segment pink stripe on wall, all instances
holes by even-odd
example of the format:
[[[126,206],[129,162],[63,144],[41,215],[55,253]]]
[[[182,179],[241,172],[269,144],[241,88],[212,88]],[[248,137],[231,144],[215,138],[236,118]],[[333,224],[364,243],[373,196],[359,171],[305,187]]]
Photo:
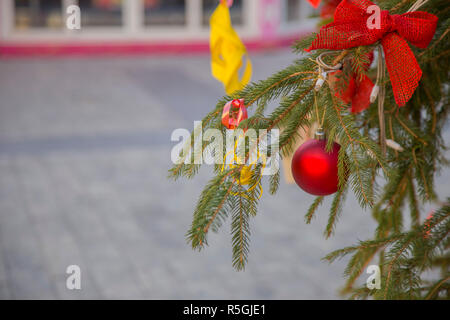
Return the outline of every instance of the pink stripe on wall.
[[[281,17],[281,5],[280,0],[261,0],[259,8],[259,22],[263,39],[275,39],[277,36],[278,29],[280,25]]]
[[[0,42],[0,57],[45,56],[73,56],[118,55],[148,55],[171,54],[188,54],[205,53],[209,52],[209,44],[207,41],[189,42],[174,42],[160,43],[138,42],[128,42],[113,41],[99,43],[85,42],[81,42],[66,44],[67,43],[48,42],[20,43],[16,42],[12,43],[4,42]],[[281,37],[244,41],[249,51],[252,51],[289,46],[295,41],[311,33],[304,31],[296,35],[292,35]]]

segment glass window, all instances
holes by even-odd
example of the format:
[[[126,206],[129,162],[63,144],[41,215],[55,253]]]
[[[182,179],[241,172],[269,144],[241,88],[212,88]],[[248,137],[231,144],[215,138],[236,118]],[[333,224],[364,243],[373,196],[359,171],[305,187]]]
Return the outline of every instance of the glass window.
[[[14,0],[15,18],[14,24],[16,29],[24,29],[40,27],[55,28],[61,28],[63,24],[62,13],[62,0]]]
[[[78,0],[78,3],[81,10],[81,26],[122,26],[122,0]]]
[[[243,25],[243,11],[242,0],[233,0],[233,4],[230,8],[230,14],[233,25]],[[203,0],[202,3],[202,23],[204,26],[208,26],[210,17],[213,12],[216,8],[220,0]]]
[[[145,14],[144,21],[145,25],[186,25],[186,0],[144,0]]]
[[[300,0],[287,0],[286,11],[286,18],[288,22],[301,20],[300,19]]]

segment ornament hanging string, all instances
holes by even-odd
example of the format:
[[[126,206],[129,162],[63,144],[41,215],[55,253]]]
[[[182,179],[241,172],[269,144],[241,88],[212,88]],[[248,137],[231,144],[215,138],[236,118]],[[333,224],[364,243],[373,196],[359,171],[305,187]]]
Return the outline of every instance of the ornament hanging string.
[[[324,52],[319,55],[315,60],[310,59],[318,65],[318,78],[316,82],[315,89],[315,91],[319,91],[321,87],[325,81],[327,77],[327,74],[332,71],[336,71],[342,68],[342,64],[340,63],[335,64],[337,65],[331,66],[329,65],[324,62],[322,57],[325,55],[334,53],[331,51],[327,52]]]
[[[319,111],[317,102],[317,98],[316,91],[314,91],[314,101],[316,113],[317,120],[319,125],[318,128],[320,130],[324,129],[323,128],[324,121],[326,113],[326,107],[324,107],[323,114],[322,113],[322,118],[319,117]]]
[[[240,185],[244,185],[249,184],[249,187],[242,192],[231,192],[231,194],[244,197],[250,199],[246,194],[256,188],[259,190],[259,195],[258,199],[260,199],[262,195],[263,191],[261,180],[262,176],[260,174],[257,180],[251,185],[251,175],[252,171],[251,169],[254,165],[256,168],[256,164],[244,164],[240,171],[240,175],[239,179],[234,178],[236,182]],[[233,156],[233,162],[238,162],[237,156],[236,152],[239,144],[243,136],[238,136],[235,142],[234,149],[226,154],[224,157],[223,162],[221,169],[221,172],[224,172],[227,161],[229,155]],[[266,166],[267,160],[264,155],[260,155],[258,150],[258,159],[262,159],[261,163],[263,168]],[[237,166],[239,166],[239,164],[236,165],[232,163],[227,165],[232,169]],[[245,138],[243,142],[245,145]]]
[[[318,108],[316,91],[320,90],[321,87],[325,81],[328,73],[332,71],[336,71],[342,68],[342,64],[338,63],[333,66],[326,64],[323,60],[323,56],[333,52],[323,52],[314,60],[310,59],[318,65],[318,79],[317,77],[314,93],[314,101],[316,113],[317,120],[319,124],[318,129],[322,130],[326,113],[326,107],[324,107],[322,118],[320,118]]]
[[[416,11],[422,6],[428,2],[430,0],[417,0],[411,7],[407,12],[412,12]]]
[[[381,150],[384,157],[386,153],[386,137],[385,122],[384,111],[385,89],[384,79],[385,71],[385,66],[383,60],[383,51],[381,45],[378,45],[378,50],[377,73],[377,77],[376,84],[374,87],[372,93],[374,90],[378,90],[378,105],[379,127],[380,125],[379,132],[379,138]]]
[[[378,107],[379,123],[380,127],[379,136],[380,145],[383,156],[386,154],[386,137],[385,122],[384,111],[385,89],[384,76],[385,78],[385,70],[386,66],[383,60],[383,48],[381,44],[378,44],[377,47],[378,51],[377,72],[377,76],[376,83],[372,90],[370,101],[373,103],[378,96]],[[422,6],[428,2],[428,0],[417,0],[410,8],[407,12],[413,12],[417,10]]]

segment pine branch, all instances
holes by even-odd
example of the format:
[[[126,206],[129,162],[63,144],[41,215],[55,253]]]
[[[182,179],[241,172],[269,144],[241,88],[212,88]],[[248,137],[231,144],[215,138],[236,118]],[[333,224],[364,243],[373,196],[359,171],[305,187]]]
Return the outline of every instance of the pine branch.
[[[279,187],[280,181],[280,171],[279,171],[274,174],[270,176],[270,186],[269,190],[270,194],[274,195],[277,191]]]
[[[416,195],[416,193],[413,179],[412,179],[411,175],[409,175],[408,188],[409,201],[411,216],[411,225],[414,227],[419,225],[419,221],[420,215],[418,201]]]
[[[305,216],[305,220],[307,224],[309,224],[314,216],[314,215],[316,211],[323,201],[324,200],[324,196],[318,196],[311,205],[307,212],[307,213]]]
[[[252,205],[250,200],[239,195],[238,200],[238,204],[233,212],[232,219],[231,229],[233,250],[233,266],[238,270],[244,270],[247,262],[248,257],[250,236],[249,223],[248,221],[249,217],[248,213],[249,211],[248,207]],[[242,190],[238,191],[242,193]]]
[[[223,210],[227,199],[230,195],[233,184],[229,182],[225,182],[228,176],[232,174],[235,170],[229,170],[213,178],[203,191],[200,197],[195,210],[191,227],[186,235],[187,239],[191,244],[194,249],[201,249],[206,243],[207,245],[206,235],[212,224],[217,230],[220,225],[220,220],[224,220],[227,214],[226,210]],[[213,225],[217,217],[221,218],[216,225]]]
[[[333,232],[339,216],[342,210],[342,205],[345,199],[345,196],[347,188],[343,188],[339,190],[338,190],[334,198],[332,203],[328,221],[324,234],[327,239],[330,237]]]
[[[441,288],[442,288],[445,283],[449,283],[450,285],[450,275],[436,282],[430,289],[426,295],[424,299],[427,300],[433,299],[437,297]]]

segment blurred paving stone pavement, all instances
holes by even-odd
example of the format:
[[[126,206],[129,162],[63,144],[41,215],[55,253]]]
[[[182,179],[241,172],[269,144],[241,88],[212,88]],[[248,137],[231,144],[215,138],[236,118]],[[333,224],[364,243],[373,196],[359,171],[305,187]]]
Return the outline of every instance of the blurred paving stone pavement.
[[[170,166],[171,132],[176,128],[193,129],[193,120],[201,120],[223,94],[223,87],[210,76],[208,55],[162,57],[30,59],[0,60],[0,299],[117,299],[339,299],[338,289],[344,282],[342,275],[346,260],[329,265],[321,260],[328,252],[370,237],[374,229],[374,223],[368,211],[361,210],[350,192],[334,236],[326,241],[323,236],[330,200],[321,207],[311,225],[304,224],[304,215],[314,197],[307,195],[296,186],[282,183],[276,197],[264,193],[257,217],[251,220],[252,233],[249,264],[245,272],[235,272],[231,265],[231,248],[228,222],[219,233],[210,235],[210,246],[201,252],[192,251],[184,236],[190,224],[193,209],[201,189],[212,173],[210,168],[203,168],[192,181],[182,179],[175,182],[166,178]],[[296,57],[287,50],[252,54],[254,69],[253,80],[261,80],[287,65]],[[66,267],[72,264],[80,265],[82,272],[82,290],[66,290]],[[438,193],[442,198],[450,194],[450,172],[445,168],[437,178]],[[428,208],[424,208],[422,217],[426,216]],[[450,138],[448,129],[444,138]]]

